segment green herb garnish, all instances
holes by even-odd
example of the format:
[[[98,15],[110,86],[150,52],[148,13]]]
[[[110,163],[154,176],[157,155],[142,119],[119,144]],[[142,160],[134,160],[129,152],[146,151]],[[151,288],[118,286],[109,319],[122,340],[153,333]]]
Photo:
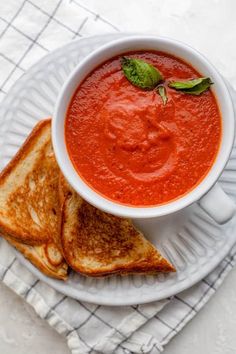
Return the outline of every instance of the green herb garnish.
[[[167,92],[165,86],[161,85],[160,84],[157,88],[157,92],[161,97],[164,105],[166,105],[166,104],[168,101]]]
[[[208,89],[213,83],[210,78],[206,77],[207,78],[202,77],[204,78],[190,79],[192,80],[182,81],[176,81],[170,82],[168,86],[175,89],[176,90],[178,90],[187,94],[198,95],[199,95]]]
[[[138,87],[144,90],[151,90],[156,89],[156,91],[161,97],[164,105],[168,103],[167,91],[165,86],[160,84],[164,79],[162,75],[157,68],[141,59],[130,58],[126,57],[122,57],[121,62],[122,69],[125,76],[133,85]],[[209,77],[204,77],[200,78],[181,81],[173,81],[168,84],[169,87],[187,94],[195,95],[199,95],[210,88],[213,83]]]
[[[144,61],[140,59],[136,59],[124,57],[122,57],[121,62],[122,69],[127,79],[134,85],[141,88],[141,89],[150,90],[154,89],[163,79],[162,75],[161,74],[153,65],[149,64]]]

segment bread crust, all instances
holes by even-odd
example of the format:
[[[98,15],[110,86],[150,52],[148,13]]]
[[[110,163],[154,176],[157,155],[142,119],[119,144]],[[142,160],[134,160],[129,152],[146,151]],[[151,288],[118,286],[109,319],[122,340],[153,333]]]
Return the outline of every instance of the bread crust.
[[[60,265],[56,267],[51,264],[49,259],[45,259],[45,260],[37,254],[36,247],[44,247],[44,245],[36,246],[32,246],[20,243],[16,241],[12,238],[8,236],[4,235],[3,235],[6,240],[14,247],[19,251],[34,265],[43,273],[48,276],[54,278],[61,280],[66,280],[67,278],[67,271],[68,267],[66,263],[63,261]]]
[[[39,139],[41,132],[42,128],[46,127],[47,125],[51,125],[51,120],[52,119],[48,118],[38,122],[26,139],[15,155],[9,162],[0,174],[0,186],[4,183],[6,179],[12,172],[20,160],[21,160],[26,157],[31,150],[35,143],[34,139],[38,137]]]

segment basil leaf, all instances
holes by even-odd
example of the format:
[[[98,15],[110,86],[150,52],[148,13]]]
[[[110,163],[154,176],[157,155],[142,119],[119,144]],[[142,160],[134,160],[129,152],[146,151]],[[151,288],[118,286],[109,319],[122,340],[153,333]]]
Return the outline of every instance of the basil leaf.
[[[177,81],[171,82],[169,83],[169,87],[174,88],[177,90],[186,89],[190,89],[196,86],[201,83],[204,78],[196,78],[198,79],[193,79],[186,81]]]
[[[185,81],[179,81],[170,82],[168,86],[175,89],[175,90],[179,90],[182,92],[187,93],[185,94],[199,95],[203,92],[207,90],[213,83],[210,78],[196,78],[198,79],[194,79]]]
[[[161,85],[157,87],[157,92],[161,97],[164,105],[166,105],[166,104],[168,101],[167,93],[166,88],[162,85]]]
[[[157,85],[163,78],[161,74],[153,65],[149,64],[144,61],[140,59],[136,59],[124,57],[122,57],[121,62],[122,69],[127,79],[134,85],[138,87],[146,90],[150,90],[154,89]]]

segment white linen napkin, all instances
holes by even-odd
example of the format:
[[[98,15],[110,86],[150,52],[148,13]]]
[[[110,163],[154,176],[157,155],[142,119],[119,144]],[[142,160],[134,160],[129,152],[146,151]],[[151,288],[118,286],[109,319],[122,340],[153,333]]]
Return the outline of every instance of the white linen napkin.
[[[0,279],[9,287],[34,307],[35,311],[60,333],[64,335],[73,354],[100,353],[106,354],[113,353],[160,353],[163,348],[204,305],[215,292],[235,263],[236,247],[234,247],[230,253],[210,275],[193,287],[169,299],[144,305],[121,307],[105,307],[78,301],[67,297],[54,290],[31,274],[15,257],[15,253],[5,240],[0,239]],[[100,15],[77,0],[66,1],[60,0],[9,0],[1,5],[0,22],[0,99],[4,97],[13,83],[32,65],[51,50],[75,38],[85,35],[120,31],[117,27],[107,19]]]
[[[107,354],[156,353],[160,353],[171,338],[177,334],[198,312],[215,292],[235,263],[236,253],[236,245],[230,253],[212,273],[193,287],[169,299],[142,305],[117,307],[107,306],[101,306],[75,300],[61,294],[39,280],[18,261],[12,249],[5,240],[0,239],[0,278],[5,284],[31,304],[39,316],[44,319],[61,334],[65,336],[72,354],[100,353]]]

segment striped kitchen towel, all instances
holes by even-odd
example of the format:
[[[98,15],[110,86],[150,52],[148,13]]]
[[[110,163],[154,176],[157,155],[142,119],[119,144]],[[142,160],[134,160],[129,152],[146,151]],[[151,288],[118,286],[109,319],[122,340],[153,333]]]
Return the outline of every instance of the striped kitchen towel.
[[[101,306],[75,300],[59,293],[38,279],[22,265],[18,261],[11,247],[3,238],[0,242],[0,278],[5,284],[31,304],[40,317],[44,319],[61,334],[65,336],[72,354],[100,353],[105,354],[157,353],[161,352],[163,348],[199,311],[215,292],[235,263],[236,253],[236,245],[230,253],[212,273],[193,287],[169,299],[142,305],[118,307]]]
[[[193,287],[169,299],[148,304],[123,307],[105,307],[75,300],[61,294],[39,280],[18,262],[12,249],[2,238],[0,244],[0,278],[5,284],[31,304],[39,315],[67,339],[68,345],[73,354],[100,353],[106,354],[113,353],[159,353],[172,337],[176,335],[204,305],[215,292],[235,263],[236,248],[234,247],[230,253],[212,273]],[[87,35],[108,32],[119,32],[119,28],[110,21],[99,14],[91,8],[87,8],[86,1],[73,0],[69,1],[57,0],[9,0],[1,4],[0,21],[0,99],[4,97],[14,82],[34,63],[50,51],[72,39]],[[112,10],[112,4],[105,3]]]

